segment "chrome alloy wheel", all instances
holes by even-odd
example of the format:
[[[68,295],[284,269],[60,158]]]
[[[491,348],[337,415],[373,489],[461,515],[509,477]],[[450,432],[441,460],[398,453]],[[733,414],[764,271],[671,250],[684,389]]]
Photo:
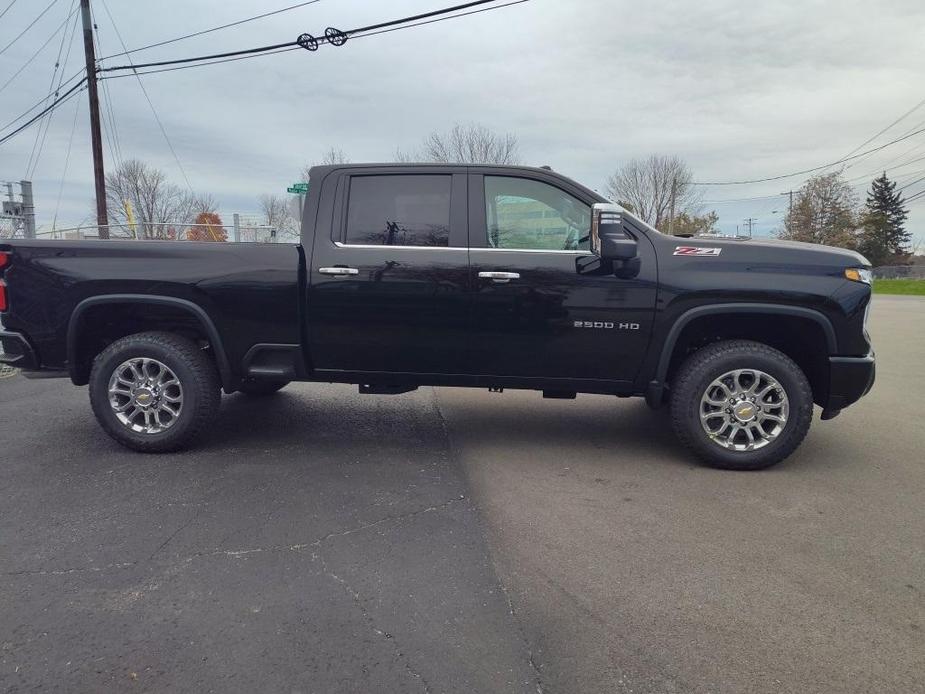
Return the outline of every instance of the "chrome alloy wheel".
[[[114,370],[108,385],[109,403],[118,420],[126,427],[137,433],[157,434],[171,427],[179,418],[183,405],[183,389],[178,378],[165,364],[152,358],[140,357],[126,360]]]
[[[706,388],[700,403],[700,420],[704,430],[713,442],[725,449],[736,451],[751,451],[763,448],[779,436],[787,424],[789,412],[789,401],[785,391],[778,381],[765,372],[753,369],[737,369],[726,373],[716,379]]]

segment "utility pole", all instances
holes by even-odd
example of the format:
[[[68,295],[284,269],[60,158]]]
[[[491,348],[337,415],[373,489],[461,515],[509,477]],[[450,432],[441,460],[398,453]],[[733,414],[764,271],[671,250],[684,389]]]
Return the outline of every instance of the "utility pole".
[[[103,155],[99,107],[97,74],[93,35],[93,26],[90,11],[89,0],[80,0],[83,30],[90,117],[92,153],[93,157],[98,233],[100,239],[109,239],[109,233]]]
[[[673,175],[671,185],[670,208],[670,214],[668,228],[668,235],[673,235],[673,230],[675,213],[675,209],[677,186],[677,177]]]
[[[744,220],[747,226],[748,232],[748,236],[750,239],[753,235],[753,226],[757,219],[751,217]]]
[[[31,181],[20,180],[22,204],[23,230],[25,239],[34,239],[36,230],[35,227],[35,211]]]
[[[788,214],[786,222],[786,230],[788,233],[792,230],[790,228],[792,223],[793,197],[793,192],[791,189],[790,191],[781,193],[781,195],[789,195],[789,201]]]

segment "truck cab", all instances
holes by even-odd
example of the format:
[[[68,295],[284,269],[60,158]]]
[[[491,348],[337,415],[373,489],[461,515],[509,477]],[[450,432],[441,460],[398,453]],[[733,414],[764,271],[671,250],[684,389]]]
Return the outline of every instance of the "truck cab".
[[[657,290],[657,264],[653,245],[641,235],[637,273],[623,278],[601,272],[602,262],[591,250],[592,206],[606,202],[597,194],[543,169],[449,166],[381,167],[350,166],[312,171],[312,194],[319,196],[316,220],[305,220],[306,228],[313,229],[306,305],[313,319],[308,341],[313,369],[336,376],[370,373],[424,374],[437,379],[462,379],[486,385],[609,392],[631,390],[651,333]]]

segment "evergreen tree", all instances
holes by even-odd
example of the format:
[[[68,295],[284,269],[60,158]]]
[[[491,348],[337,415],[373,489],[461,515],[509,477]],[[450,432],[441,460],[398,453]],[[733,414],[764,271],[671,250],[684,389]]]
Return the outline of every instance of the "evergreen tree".
[[[883,175],[874,180],[868,193],[863,220],[863,228],[860,249],[874,265],[885,264],[891,260],[904,259],[911,241],[911,233],[905,229],[905,223],[908,213],[904,206],[905,201],[900,193],[896,191],[896,182],[889,180],[884,171]]]

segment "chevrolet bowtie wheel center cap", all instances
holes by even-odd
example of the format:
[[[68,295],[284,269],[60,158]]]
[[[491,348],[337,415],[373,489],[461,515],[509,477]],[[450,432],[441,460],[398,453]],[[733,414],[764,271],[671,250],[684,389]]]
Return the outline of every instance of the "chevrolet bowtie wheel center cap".
[[[750,421],[755,418],[756,411],[756,407],[753,403],[746,401],[740,401],[733,409],[733,413],[738,420],[743,423]]]

